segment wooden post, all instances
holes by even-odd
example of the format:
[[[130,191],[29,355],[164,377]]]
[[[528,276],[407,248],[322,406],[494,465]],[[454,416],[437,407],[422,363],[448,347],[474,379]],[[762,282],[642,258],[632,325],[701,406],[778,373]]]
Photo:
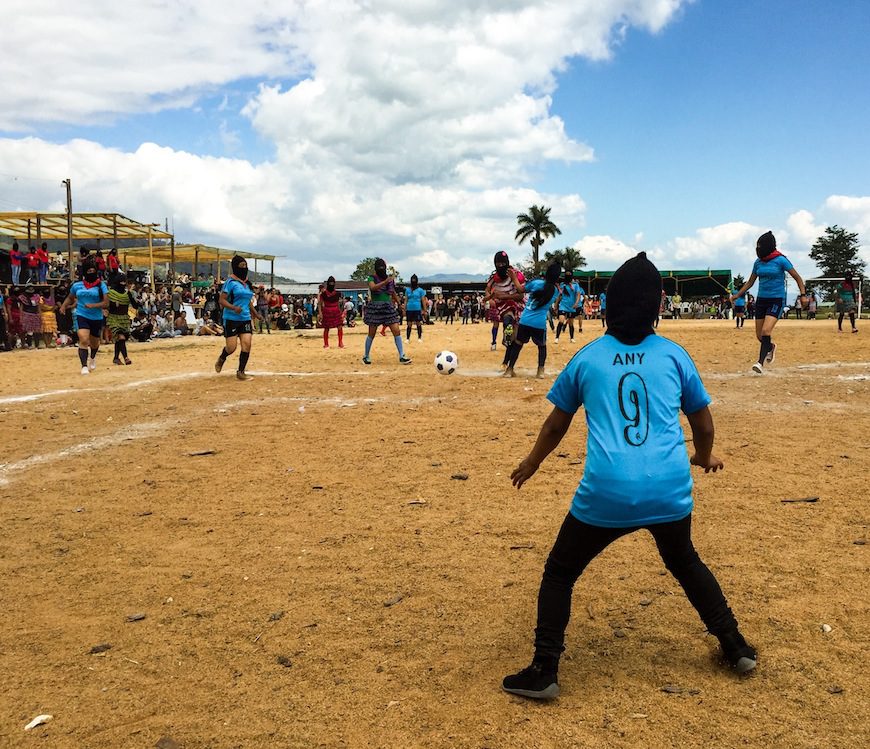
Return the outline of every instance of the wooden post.
[[[148,230],[149,265],[150,271],[152,292],[156,292],[153,252],[152,233],[152,229],[149,225]]]
[[[27,231],[28,239],[27,243],[28,247],[28,251],[32,243],[32,231],[31,226],[32,220],[28,218],[27,223]]]
[[[41,216],[37,214],[36,221],[36,237],[37,245],[40,246],[41,244]]]
[[[274,285],[274,258],[272,258],[271,261],[270,283],[270,288],[275,288]]]
[[[220,253],[219,251],[216,252],[217,268],[216,284],[220,286],[221,280],[221,264]]]
[[[172,278],[174,284],[176,280],[175,255],[175,245],[174,234],[170,240],[170,265]]]
[[[193,267],[193,280],[198,280],[198,264],[199,248],[198,244],[195,248]]]
[[[113,214],[113,246],[116,250],[118,246],[117,223],[117,214]],[[123,271],[126,273],[126,270]]]

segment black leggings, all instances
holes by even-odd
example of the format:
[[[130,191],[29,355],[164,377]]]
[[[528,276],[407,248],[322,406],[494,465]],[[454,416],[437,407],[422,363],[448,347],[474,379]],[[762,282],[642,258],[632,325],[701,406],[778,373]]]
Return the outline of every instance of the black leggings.
[[[569,619],[573,586],[587,565],[613,541],[643,527],[652,534],[667,569],[678,581],[710,633],[717,636],[737,629],[737,623],[716,579],[699,557],[691,542],[691,514],[679,521],[626,528],[606,528],[583,523],[568,512],[546,563],[538,597],[538,615],[535,633],[535,649],[536,659],[558,660],[564,649],[564,635]]]

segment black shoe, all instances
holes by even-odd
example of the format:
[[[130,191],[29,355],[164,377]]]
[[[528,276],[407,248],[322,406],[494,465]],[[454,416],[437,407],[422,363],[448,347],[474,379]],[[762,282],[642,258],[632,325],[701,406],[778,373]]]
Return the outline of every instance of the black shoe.
[[[729,666],[740,674],[748,673],[756,668],[757,662],[757,654],[754,648],[747,644],[741,633],[735,630],[720,637],[720,644],[723,656]]]
[[[543,665],[534,661],[532,664],[518,673],[505,677],[502,684],[504,691],[531,699],[548,700],[556,698],[560,692],[557,680],[557,671],[550,669],[544,669]]]

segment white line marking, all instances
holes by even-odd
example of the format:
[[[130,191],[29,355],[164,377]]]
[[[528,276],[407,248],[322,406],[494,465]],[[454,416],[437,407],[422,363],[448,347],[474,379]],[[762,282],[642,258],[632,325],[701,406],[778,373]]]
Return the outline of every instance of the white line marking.
[[[161,421],[126,426],[116,432],[87,440],[51,453],[36,455],[16,462],[0,464],[0,486],[4,486],[10,483],[9,475],[15,473],[27,470],[35,466],[52,463],[88,452],[118,445],[124,442],[143,438],[166,431],[173,422]]]

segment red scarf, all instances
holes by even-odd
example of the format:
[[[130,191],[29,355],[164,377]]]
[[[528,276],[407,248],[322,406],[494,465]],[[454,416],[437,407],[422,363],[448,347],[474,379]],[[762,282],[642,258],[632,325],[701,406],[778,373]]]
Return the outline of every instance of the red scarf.
[[[775,250],[768,255],[762,258],[760,258],[762,262],[767,262],[779,256],[782,256],[782,253],[777,250]]]
[[[96,281],[92,282],[88,282],[86,279],[82,278],[82,282],[87,290],[99,286],[102,280],[98,277]]]

